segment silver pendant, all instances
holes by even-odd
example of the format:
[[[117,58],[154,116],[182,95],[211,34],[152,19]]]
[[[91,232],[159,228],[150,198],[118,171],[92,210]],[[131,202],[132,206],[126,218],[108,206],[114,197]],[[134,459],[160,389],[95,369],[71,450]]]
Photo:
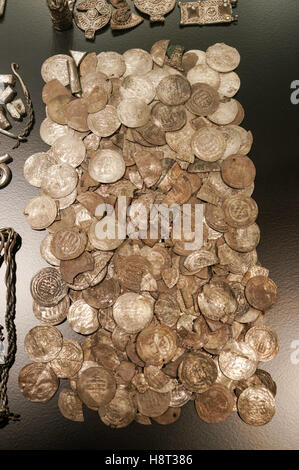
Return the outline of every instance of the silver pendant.
[[[164,22],[165,20],[164,16],[175,8],[176,0],[134,0],[135,7],[142,12],[150,16],[150,22]]]
[[[207,24],[230,23],[238,20],[238,15],[233,15],[232,8],[236,5],[237,1],[231,0],[198,0],[200,1],[184,2],[179,2],[178,5],[181,10],[181,19],[180,24],[185,25],[192,25],[196,24],[201,25]]]
[[[137,15],[131,11],[129,7],[125,7],[123,8],[119,8],[114,11],[113,11],[111,19],[110,26],[112,30],[120,30],[129,29],[134,27],[138,25],[144,21],[143,18],[138,15]]]
[[[85,32],[86,39],[93,40],[97,31],[105,27],[109,21],[111,16],[111,10],[109,6],[105,0],[86,0],[79,2],[76,6],[80,13],[75,13],[75,19],[77,26]]]

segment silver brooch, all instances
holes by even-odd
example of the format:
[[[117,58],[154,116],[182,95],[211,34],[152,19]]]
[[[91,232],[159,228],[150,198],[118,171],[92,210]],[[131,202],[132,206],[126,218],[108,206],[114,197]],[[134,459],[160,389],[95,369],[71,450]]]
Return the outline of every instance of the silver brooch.
[[[80,2],[76,5],[78,12],[74,15],[77,26],[85,32],[86,39],[94,40],[95,35],[96,31],[101,29],[105,27],[108,23],[110,19],[111,15],[111,10],[109,6],[105,0],[85,0]]]
[[[134,0],[134,3],[137,9],[146,14],[150,16],[150,22],[164,22],[165,19],[164,16],[175,8],[176,0]]]
[[[197,24],[202,25],[207,24],[230,23],[238,20],[238,15],[233,15],[232,8],[237,4],[237,0],[198,0],[200,1],[184,2],[179,2],[178,5],[181,10],[181,19],[180,24],[185,25],[190,25]]]

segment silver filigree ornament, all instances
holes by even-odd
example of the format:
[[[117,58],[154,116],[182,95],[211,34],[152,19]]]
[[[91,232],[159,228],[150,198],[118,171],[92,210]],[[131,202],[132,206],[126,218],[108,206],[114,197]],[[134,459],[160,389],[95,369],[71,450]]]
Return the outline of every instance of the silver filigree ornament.
[[[84,0],[76,5],[78,12],[74,15],[77,26],[85,32],[86,39],[93,40],[97,31],[105,27],[108,23],[111,17],[111,10],[109,6],[105,0]]]
[[[150,22],[165,22],[165,15],[174,9],[177,0],[134,0],[135,7],[142,12],[150,16]]]

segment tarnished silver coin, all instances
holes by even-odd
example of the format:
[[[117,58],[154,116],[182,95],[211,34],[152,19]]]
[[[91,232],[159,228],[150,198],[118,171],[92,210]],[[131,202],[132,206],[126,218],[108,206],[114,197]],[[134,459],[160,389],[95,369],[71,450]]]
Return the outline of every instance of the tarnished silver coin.
[[[136,349],[139,356],[146,364],[161,367],[163,364],[167,364],[174,356],[177,350],[177,336],[175,331],[166,325],[160,324],[156,326],[149,326],[141,331],[138,336],[137,339]]]
[[[238,228],[243,228],[253,224],[258,216],[258,208],[256,202],[252,198],[245,196],[241,194],[238,194],[233,196],[226,199],[223,204],[223,208],[225,216],[226,221],[231,227]]]
[[[69,165],[65,163],[59,163],[48,168],[45,172],[41,182],[41,187],[44,193],[49,196],[55,199],[64,197],[68,195],[73,192],[77,185],[78,179],[78,175],[75,169]]]
[[[257,355],[254,349],[244,342],[231,341],[233,342],[227,344],[221,351],[219,355],[219,366],[223,374],[227,377],[233,380],[242,380],[248,378],[255,373],[257,367],[258,361]]]
[[[93,114],[89,114],[87,120],[89,128],[93,133],[100,137],[107,137],[111,135],[119,128],[121,124],[121,120],[116,110],[113,106],[107,105],[105,108]]]
[[[247,283],[245,289],[245,294],[248,301],[254,308],[264,311],[270,309],[277,301],[278,295],[277,291],[277,287],[273,280],[267,277],[263,276],[255,276],[250,279]]]
[[[237,309],[237,302],[233,293],[231,289],[228,284],[222,281],[212,281],[208,284],[204,285],[202,291],[198,296],[198,304],[201,311],[204,316],[211,320],[220,321],[224,323],[233,317]]]
[[[77,391],[80,398],[86,406],[93,409],[97,409],[101,406],[107,405],[114,397],[116,390],[116,385],[114,377],[112,373],[100,366],[96,367],[90,367],[79,374],[77,382]]]
[[[65,114],[67,123],[69,127],[75,130],[80,132],[84,132],[89,131],[89,128],[87,120],[88,118],[88,111],[86,102],[81,98],[70,101],[65,107]]]
[[[119,238],[118,233],[119,226],[118,222],[114,216],[108,215],[98,221],[96,220],[92,222],[89,228],[88,233],[89,241],[94,248],[103,251],[110,251],[115,249],[119,247],[124,241],[123,237]]]
[[[161,80],[156,90],[157,96],[161,102],[167,105],[175,106],[180,105],[186,102],[190,98],[191,94],[191,87],[189,81],[181,75],[172,75]]]
[[[123,99],[130,98],[138,98],[144,100],[148,104],[152,102],[156,95],[156,91],[152,82],[147,76],[133,75],[128,75],[123,81],[120,88],[120,94]]]
[[[53,144],[51,154],[58,160],[71,166],[75,168],[79,166],[83,161],[85,157],[86,153],[86,149],[84,144],[80,138],[76,136],[67,135],[57,139]]]
[[[238,412],[243,421],[244,421],[248,424],[255,426],[261,426],[266,424],[271,421],[275,413],[275,400],[272,394],[266,387],[260,386],[253,386],[245,389],[238,398],[237,405]]]
[[[118,78],[123,76],[126,70],[126,64],[124,59],[119,53],[111,51],[106,52],[102,52],[97,55],[97,71],[104,73],[107,77],[112,78]]]
[[[208,48],[206,52],[206,60],[208,65],[215,70],[219,72],[230,72],[236,68],[237,68],[240,62],[240,55],[238,51],[234,48],[223,43],[217,43]]]
[[[218,108],[220,101],[219,94],[214,88],[209,85],[205,83],[196,83],[192,85],[192,93],[190,98],[186,104],[187,109],[192,113],[199,116],[207,116],[215,112]]]
[[[249,252],[255,249],[259,243],[260,239],[260,232],[259,228],[257,224],[253,224],[243,228],[236,228],[230,227],[228,231],[225,232],[224,237],[227,244],[233,249],[237,251],[245,253],[245,252]]]
[[[58,269],[54,268],[43,268],[34,276],[31,282],[30,288],[33,299],[40,305],[48,307],[52,307],[56,305],[67,295],[68,289],[65,283],[62,279]]]
[[[131,49],[126,51],[123,55],[123,59],[125,60],[126,68],[125,76],[130,75],[144,75],[152,69],[153,65],[153,61],[151,55],[147,52],[141,49]]]
[[[170,392],[166,393],[159,393],[153,390],[148,390],[143,393],[137,393],[136,397],[137,399],[137,403],[138,409],[143,415],[151,417],[155,417],[159,416],[165,412],[166,412],[169,406],[170,400]]]
[[[183,105],[175,106],[170,106],[159,102],[154,105],[151,111],[151,119],[157,126],[162,128],[166,132],[171,132],[179,130],[185,125],[187,121],[187,117],[185,109]]]
[[[51,360],[50,365],[56,374],[60,378],[70,378],[77,374],[78,371],[80,370],[83,363],[83,351],[79,343],[76,341],[64,338],[63,340],[62,347],[59,353],[55,358]]]
[[[52,326],[38,326],[31,329],[27,334],[24,341],[24,348],[26,353],[30,360],[34,362],[41,362],[45,363],[50,361],[57,357],[60,352],[62,348],[63,343],[63,339],[62,335],[59,330]]]
[[[82,403],[79,397],[75,391],[66,389],[63,389],[59,395],[58,402],[58,406],[61,413],[64,417],[72,421],[79,422],[84,422],[84,418],[83,414]]]
[[[28,399],[33,402],[44,403],[48,402],[55,394],[59,386],[59,380],[53,370],[48,364],[38,363],[30,363],[22,368],[19,374],[18,382],[21,393]]]
[[[101,419],[106,425],[117,429],[125,427],[129,425],[135,418],[137,407],[134,400],[132,393],[125,389],[118,388],[113,399],[105,406],[99,408],[99,415]]]
[[[188,353],[183,359],[179,366],[178,371],[178,375],[180,380],[188,390],[193,392],[202,393],[209,389],[216,380],[217,376],[217,368],[213,360],[209,357],[203,354],[199,353]]]
[[[33,230],[41,230],[46,228],[52,224],[56,218],[57,214],[57,206],[54,200],[50,197],[45,195],[41,195],[36,197],[29,202],[24,209],[24,213],[28,222]]]
[[[204,421],[208,423],[218,423],[226,420],[230,416],[233,411],[235,403],[234,395],[228,388],[221,384],[215,383],[206,391],[197,395],[195,402],[195,407],[198,414],[200,418]]]
[[[49,167],[59,162],[55,155],[43,152],[39,152],[41,153],[36,153],[27,158],[24,165],[24,177],[32,186],[39,187],[41,186],[41,182],[45,172],[47,171]]]
[[[137,98],[124,98],[120,103],[117,109],[117,114],[120,122],[128,127],[133,128],[137,128],[145,125],[149,121],[150,115],[150,109],[144,100]]]
[[[245,336],[245,342],[247,343],[256,351],[259,361],[267,362],[273,359],[278,353],[279,347],[279,343],[277,335],[271,328],[264,326],[254,326],[248,330]]]
[[[151,321],[153,317],[153,306],[151,301],[146,296],[131,292],[123,294],[118,298],[113,306],[113,317],[118,326],[128,333],[136,333],[144,329]]]
[[[216,128],[210,127],[206,126],[208,127],[203,127],[194,134],[191,142],[192,148],[196,156],[202,160],[212,162],[219,160],[223,156],[226,146],[225,138],[221,132]]]
[[[98,315],[97,310],[89,305],[83,300],[78,300],[72,304],[68,312],[67,317],[68,322],[71,328],[78,333],[88,335],[94,332],[99,328]]]
[[[170,406],[173,407],[179,407],[183,406],[191,400],[193,395],[193,391],[187,390],[183,384],[179,384],[169,393],[171,393],[170,400]]]
[[[55,257],[51,250],[51,244],[53,236],[50,232],[42,241],[40,247],[40,252],[43,259],[49,264],[53,266],[59,266],[60,264],[60,260]]]
[[[58,79],[61,84],[65,86],[69,84],[69,76],[67,62],[71,62],[71,57],[67,55],[62,54],[58,54],[51,57],[46,60],[42,65],[41,71],[42,77],[45,82],[48,82],[54,79]]]
[[[70,297],[66,296],[56,305],[52,307],[46,307],[39,304],[34,300],[33,303],[33,312],[36,318],[43,323],[55,326],[61,323],[66,319],[67,315],[70,305]]]
[[[230,156],[223,161],[221,167],[221,174],[223,179],[225,183],[231,187],[238,189],[245,188],[251,186],[254,182],[256,174],[256,170],[252,160],[245,156],[236,154]]]
[[[232,155],[238,154],[239,151],[241,146],[241,139],[240,134],[236,128],[238,126],[228,125],[226,126],[221,126],[219,129],[223,134],[226,141],[226,148],[224,154],[222,158],[224,159]]]
[[[103,183],[113,183],[119,180],[124,175],[125,171],[125,163],[123,158],[121,154],[117,151],[108,149],[99,150],[91,160],[90,158],[88,169],[90,176],[96,181]]]
[[[66,229],[57,231],[53,236],[51,244],[51,248],[54,254],[58,259],[63,260],[70,260],[74,259],[78,257],[84,252],[87,242],[87,235],[83,231],[71,229]]]

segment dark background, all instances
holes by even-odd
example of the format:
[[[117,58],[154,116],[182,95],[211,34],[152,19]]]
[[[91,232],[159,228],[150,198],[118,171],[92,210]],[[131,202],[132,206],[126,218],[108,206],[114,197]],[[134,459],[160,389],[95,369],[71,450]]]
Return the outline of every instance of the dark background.
[[[298,222],[299,197],[298,188],[298,147],[299,142],[298,121],[299,107],[290,103],[290,83],[299,78],[299,13],[297,0],[240,0],[235,12],[239,14],[239,23],[235,25],[179,27],[179,7],[168,15],[164,25],[151,26],[148,20],[131,31],[114,34],[107,28],[98,34],[94,43],[85,41],[84,33],[75,26],[73,30],[63,33],[55,32],[52,28],[45,0],[8,0],[4,17],[0,22],[0,73],[9,73],[11,61],[21,64],[21,73],[30,89],[36,115],[36,123],[28,142],[16,150],[11,150],[13,141],[0,135],[0,154],[9,151],[14,160],[11,165],[13,180],[7,188],[0,190],[0,227],[11,226],[21,234],[24,243],[18,255],[17,315],[18,347],[17,360],[11,372],[9,384],[9,399],[11,410],[23,416],[19,423],[13,423],[0,431],[0,449],[232,449],[299,449],[299,366],[291,363],[291,342],[299,339],[299,283]],[[261,428],[249,427],[235,413],[223,424],[208,425],[200,421],[191,402],[184,407],[179,421],[165,428],[154,423],[150,428],[135,423],[124,429],[112,430],[102,424],[96,413],[85,409],[85,423],[74,423],[63,418],[57,407],[58,394],[46,405],[30,403],[19,392],[17,381],[18,372],[28,361],[24,353],[23,344],[25,333],[37,323],[32,311],[29,283],[36,271],[46,265],[39,255],[39,245],[46,232],[32,232],[23,215],[24,204],[38,194],[38,190],[30,186],[23,178],[22,170],[25,159],[33,153],[49,149],[39,138],[39,128],[45,113],[41,99],[42,81],[40,74],[41,65],[46,58],[57,53],[68,53],[68,49],[95,51],[115,50],[121,53],[131,48],[140,47],[149,50],[154,41],[167,38],[190,49],[205,49],[216,42],[225,42],[239,49],[242,59],[238,72],[243,83],[238,96],[246,111],[245,127],[254,133],[254,144],[251,155],[257,169],[256,188],[254,195],[260,209],[259,223],[262,237],[258,252],[261,263],[270,269],[270,275],[279,286],[280,298],[278,304],[267,314],[268,322],[279,334],[281,345],[279,357],[262,367],[272,374],[278,385],[277,412],[272,422]],[[1,283],[0,302],[2,323],[5,289]],[[66,324],[60,328],[67,337],[75,336]]]

